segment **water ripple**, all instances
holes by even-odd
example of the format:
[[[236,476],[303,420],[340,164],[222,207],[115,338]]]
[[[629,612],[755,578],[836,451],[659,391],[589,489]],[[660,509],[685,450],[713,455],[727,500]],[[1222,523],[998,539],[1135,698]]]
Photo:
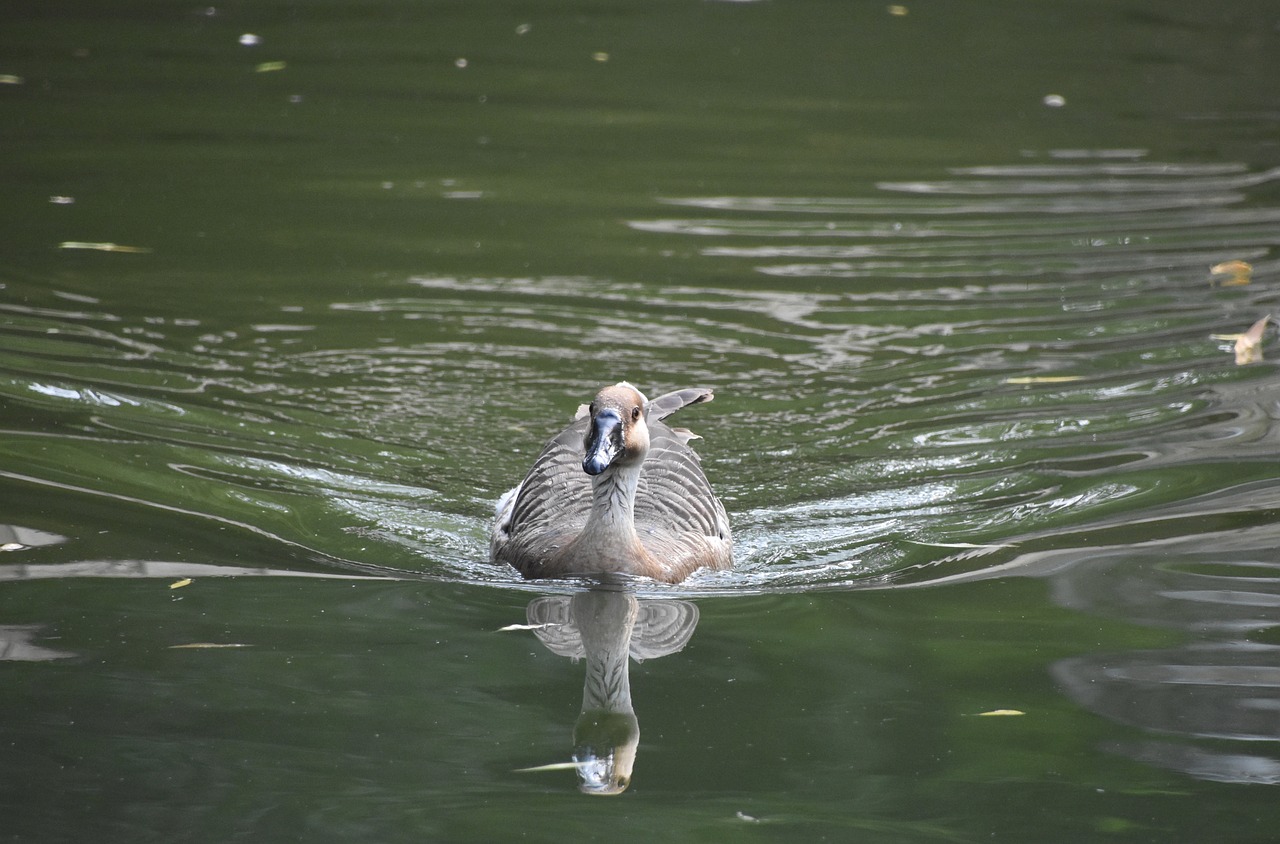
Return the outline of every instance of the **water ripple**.
[[[283,302],[219,324],[180,309],[116,312],[105,302],[35,280],[15,279],[3,288],[0,395],[8,406],[6,458],[25,467],[23,477],[248,525],[329,565],[408,576],[472,580],[524,589],[512,573],[485,563],[492,502],[524,472],[545,440],[598,384],[627,377],[653,392],[698,383],[717,389],[717,403],[687,412],[707,473],[728,504],[738,542],[737,571],[696,576],[680,590],[710,594],[919,584],[1007,572],[1046,545],[1078,543],[1123,524],[1152,542],[1208,531],[1214,521],[1250,528],[1269,512],[1231,491],[1246,483],[1264,498],[1274,487],[1279,396],[1271,363],[1236,368],[1226,336],[1279,309],[1280,209],[1266,202],[1279,172],[1231,162],[1154,162],[1139,151],[1057,152],[1040,161],[952,168],[944,178],[885,183],[869,196],[667,197],[624,223],[627,257],[600,274],[422,273],[314,303]],[[1232,288],[1213,283],[1210,266],[1231,259],[1252,263],[1252,284]],[[1231,589],[1177,587],[1163,601],[1226,607]]]

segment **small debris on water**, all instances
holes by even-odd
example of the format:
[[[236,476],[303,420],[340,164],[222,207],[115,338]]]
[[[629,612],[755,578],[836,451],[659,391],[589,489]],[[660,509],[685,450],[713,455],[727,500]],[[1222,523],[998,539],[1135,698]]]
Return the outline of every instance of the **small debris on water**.
[[[152,249],[145,247],[128,246],[107,242],[86,242],[66,241],[59,244],[59,249],[68,250],[84,250],[108,252],[141,254],[150,253]]]
[[[575,770],[581,768],[585,763],[570,761],[523,768],[513,769],[517,773],[526,773],[565,770]]]
[[[1238,366],[1261,362],[1263,358],[1262,351],[1262,341],[1266,330],[1272,319],[1270,313],[1254,323],[1248,330],[1236,339],[1234,347],[1235,361]]]
[[[557,623],[544,623],[540,624],[511,624],[498,629],[496,632],[531,631],[556,627],[561,626]]]
[[[1212,278],[1210,283],[1225,287],[1230,286],[1244,286],[1250,284],[1251,280],[1252,265],[1242,260],[1229,260],[1217,264],[1210,268]],[[1228,276],[1225,280],[1217,281],[1217,276]]]
[[[1070,383],[1076,381],[1083,380],[1084,376],[1074,375],[1063,375],[1061,376],[1024,376],[1010,377],[1005,379],[1005,383],[1016,385]]]

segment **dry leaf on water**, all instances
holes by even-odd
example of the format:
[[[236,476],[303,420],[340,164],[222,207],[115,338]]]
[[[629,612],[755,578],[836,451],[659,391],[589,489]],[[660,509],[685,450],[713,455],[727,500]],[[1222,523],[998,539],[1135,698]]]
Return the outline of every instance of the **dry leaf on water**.
[[[1219,263],[1210,268],[1211,275],[1215,277],[1220,276],[1227,276],[1226,280],[1218,281],[1211,279],[1211,284],[1215,283],[1221,286],[1242,286],[1250,284],[1252,267],[1249,263],[1241,260],[1231,260]]]
[[[1262,358],[1262,340],[1272,316],[1268,314],[1256,322],[1245,332],[1236,339],[1234,349],[1237,366],[1260,362]]]

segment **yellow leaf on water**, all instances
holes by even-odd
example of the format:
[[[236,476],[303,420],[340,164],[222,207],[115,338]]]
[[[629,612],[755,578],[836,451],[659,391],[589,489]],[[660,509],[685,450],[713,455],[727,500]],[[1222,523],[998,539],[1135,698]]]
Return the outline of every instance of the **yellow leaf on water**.
[[[151,248],[120,245],[108,242],[86,242],[66,241],[59,244],[59,249],[72,250],[86,250],[110,252],[142,254],[151,252]]]
[[[979,717],[998,716],[1021,716],[1026,714],[1025,712],[1013,709],[999,709],[978,713]]]
[[[1210,268],[1212,276],[1229,276],[1224,280],[1217,283],[1221,286],[1242,286],[1250,284],[1252,267],[1249,263],[1241,260],[1232,260],[1219,263]],[[1211,284],[1215,282],[1211,278]]]
[[[1234,348],[1236,365],[1245,365],[1262,361],[1262,341],[1266,330],[1271,320],[1272,315],[1268,314],[1254,323],[1248,330],[1237,338]]]
[[[1005,383],[1010,384],[1022,385],[1031,384],[1043,384],[1066,383],[1083,380],[1085,376],[1071,375],[1065,375],[1063,376],[1030,376],[1010,377],[1005,379]]]
[[[270,61],[260,63],[255,66],[255,72],[260,73],[280,71],[286,69],[286,62],[282,61]]]
[[[9,74],[0,74],[0,84],[17,85],[23,85],[25,80],[20,76]]]
[[[169,589],[178,589],[189,585],[194,581],[190,578],[184,578],[170,584]]]

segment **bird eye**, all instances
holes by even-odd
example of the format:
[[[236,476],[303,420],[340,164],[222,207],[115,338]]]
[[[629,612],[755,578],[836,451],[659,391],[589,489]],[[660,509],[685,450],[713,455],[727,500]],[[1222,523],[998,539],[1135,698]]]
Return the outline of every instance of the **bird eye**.
[[[640,418],[641,410],[639,406],[634,406],[631,414],[633,422]]]

